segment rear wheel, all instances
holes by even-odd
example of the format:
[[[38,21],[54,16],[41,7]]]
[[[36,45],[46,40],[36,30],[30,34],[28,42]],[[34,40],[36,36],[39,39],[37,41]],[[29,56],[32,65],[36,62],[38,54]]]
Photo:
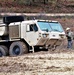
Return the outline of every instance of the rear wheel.
[[[9,52],[7,47],[2,45],[2,48],[5,50],[6,54],[7,56]]]
[[[1,45],[0,48],[0,57],[5,56],[8,54],[8,50],[6,46]]]
[[[16,56],[21,55],[25,53],[28,53],[28,49],[26,45],[22,42],[18,41],[20,42],[13,42],[10,47],[9,52],[10,56]]]

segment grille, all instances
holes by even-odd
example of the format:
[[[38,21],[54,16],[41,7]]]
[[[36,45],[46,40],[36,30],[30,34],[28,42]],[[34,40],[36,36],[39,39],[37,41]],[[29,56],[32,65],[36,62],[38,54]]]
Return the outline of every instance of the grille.
[[[14,25],[16,26],[9,26],[9,37],[12,38],[19,38],[20,34],[19,36],[19,25]]]

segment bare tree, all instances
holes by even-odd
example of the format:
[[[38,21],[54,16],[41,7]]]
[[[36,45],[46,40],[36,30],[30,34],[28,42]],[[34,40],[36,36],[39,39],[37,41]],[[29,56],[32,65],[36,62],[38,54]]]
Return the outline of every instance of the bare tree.
[[[44,0],[44,4],[47,4],[48,0]]]

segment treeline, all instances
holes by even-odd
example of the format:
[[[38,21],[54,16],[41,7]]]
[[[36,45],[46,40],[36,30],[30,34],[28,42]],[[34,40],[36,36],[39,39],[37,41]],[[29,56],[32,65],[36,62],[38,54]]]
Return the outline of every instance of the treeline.
[[[26,5],[31,5],[35,3],[41,3],[45,4],[52,3],[56,3],[60,0],[13,0],[21,4],[22,3]]]

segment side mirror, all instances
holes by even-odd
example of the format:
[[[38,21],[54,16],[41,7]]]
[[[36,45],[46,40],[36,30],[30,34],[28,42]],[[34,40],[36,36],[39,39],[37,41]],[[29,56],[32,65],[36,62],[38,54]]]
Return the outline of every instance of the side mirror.
[[[27,32],[31,31],[30,30],[30,26],[28,24],[27,26]]]

